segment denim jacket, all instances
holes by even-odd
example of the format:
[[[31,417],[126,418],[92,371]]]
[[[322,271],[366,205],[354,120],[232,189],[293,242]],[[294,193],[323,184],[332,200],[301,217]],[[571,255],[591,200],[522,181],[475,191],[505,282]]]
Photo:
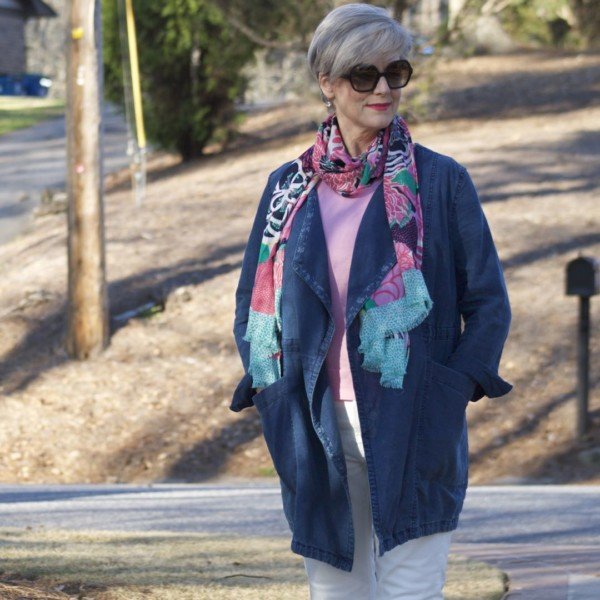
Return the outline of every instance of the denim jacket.
[[[381,185],[376,189],[360,223],[349,274],[346,320],[348,350],[368,472],[374,528],[381,554],[411,539],[457,528],[468,484],[468,447],[466,409],[469,401],[502,396],[513,387],[498,375],[499,360],[509,331],[511,312],[504,278],[490,230],[468,171],[452,159],[417,144],[415,151],[424,224],[423,274],[434,306],[425,320],[410,332],[411,350],[402,390],[384,387],[379,384],[379,374],[361,368],[358,312],[397,260],[386,216]],[[355,547],[345,460],[324,361],[334,333],[326,245],[315,188],[295,217],[286,249],[282,291],[282,377],[257,393],[248,374],[249,344],[243,340],[263,229],[272,189],[290,163],[286,163],[271,174],[259,206],[245,252],[236,298],[234,335],[246,373],[234,393],[230,409],[236,412],[254,405],[260,415],[264,436],[280,480],[284,512],[292,533],[292,551],[350,572]]]

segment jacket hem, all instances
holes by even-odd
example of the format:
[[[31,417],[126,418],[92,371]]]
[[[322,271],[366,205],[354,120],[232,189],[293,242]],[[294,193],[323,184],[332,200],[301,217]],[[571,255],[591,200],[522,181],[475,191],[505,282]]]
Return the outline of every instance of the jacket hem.
[[[315,559],[326,563],[336,568],[349,572],[352,570],[353,560],[338,555],[330,552],[307,545],[297,541],[298,540],[292,540],[291,545],[291,550],[295,553],[307,558]]]
[[[459,515],[453,519],[428,522],[416,527],[411,527],[394,533],[389,537],[385,538],[379,545],[379,556],[399,545],[411,540],[428,535],[452,531],[458,528]]]

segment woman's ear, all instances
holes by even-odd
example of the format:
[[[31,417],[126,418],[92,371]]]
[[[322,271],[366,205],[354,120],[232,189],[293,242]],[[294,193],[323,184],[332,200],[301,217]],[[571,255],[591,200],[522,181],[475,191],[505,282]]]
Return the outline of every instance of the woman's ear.
[[[333,100],[334,96],[334,92],[333,87],[327,74],[319,73],[319,85],[324,96],[329,100]]]

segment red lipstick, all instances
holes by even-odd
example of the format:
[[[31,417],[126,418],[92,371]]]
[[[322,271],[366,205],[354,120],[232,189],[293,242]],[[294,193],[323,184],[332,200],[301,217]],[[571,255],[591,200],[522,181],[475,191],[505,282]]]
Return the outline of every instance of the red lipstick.
[[[384,111],[388,109],[390,107],[391,103],[387,103],[383,104],[368,104],[367,107],[380,111]]]

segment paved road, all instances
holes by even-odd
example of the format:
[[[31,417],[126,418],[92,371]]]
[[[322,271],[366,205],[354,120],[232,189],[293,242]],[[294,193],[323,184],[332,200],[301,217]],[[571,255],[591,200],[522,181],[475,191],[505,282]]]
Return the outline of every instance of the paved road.
[[[66,189],[66,152],[65,119],[61,117],[39,123],[32,127],[0,136],[0,180],[2,184],[0,191],[0,244],[9,240],[27,227],[32,218],[32,211],[39,202],[41,192],[46,188]],[[103,110],[104,130],[103,144],[104,154],[104,174],[121,169],[129,164],[127,153],[127,132],[125,123],[121,115],[110,105],[105,105]]]
[[[528,486],[473,486],[469,488],[459,526],[453,536],[452,553],[471,556],[494,564],[509,574],[512,588],[506,600],[600,600],[600,486],[573,486],[532,485]],[[0,485],[0,527],[57,527],[74,529],[195,531],[249,535],[290,535],[281,510],[279,488],[271,482],[227,482],[214,484],[92,485]]]
[[[77,529],[196,531],[234,533],[249,535],[289,535],[288,525],[282,514],[279,488],[271,482],[233,482],[220,484],[154,484],[150,486],[122,485],[0,485],[0,526],[30,526],[65,527]],[[600,486],[571,486],[532,485],[528,486],[470,486],[458,527],[452,541],[463,543],[543,543],[547,545],[584,545],[600,543]]]

